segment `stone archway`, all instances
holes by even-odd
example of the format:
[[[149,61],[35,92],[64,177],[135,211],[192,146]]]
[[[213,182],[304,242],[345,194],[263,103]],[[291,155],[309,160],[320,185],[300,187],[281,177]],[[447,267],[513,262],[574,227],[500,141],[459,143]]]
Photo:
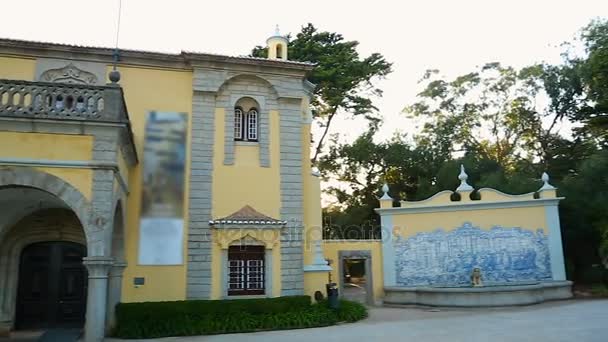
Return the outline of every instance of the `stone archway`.
[[[94,205],[77,189],[59,177],[28,167],[0,167],[0,191],[9,196],[0,195],[0,212],[17,213],[13,215],[4,215],[0,220],[0,245],[7,239],[12,227],[25,216],[43,208],[65,209],[71,211],[80,223],[82,235],[77,238],[61,234],[60,238],[68,240],[73,239],[86,245],[87,255],[83,260],[83,264],[88,270],[88,288],[85,327],[85,341],[101,341],[104,335],[108,286],[108,273],[113,263],[113,259],[110,255],[113,214],[104,211],[106,195],[95,197],[97,179],[94,179],[93,198],[97,198],[100,202]],[[6,290],[0,292],[0,303],[9,303],[0,307],[0,334],[7,334],[14,325],[14,291]],[[48,241],[49,235],[40,234],[37,236],[23,237],[19,248],[36,241]],[[5,272],[13,272],[6,282],[15,284],[15,269],[9,267],[11,256],[6,256],[4,263],[0,260],[0,267],[5,267]],[[19,191],[28,192],[36,192],[35,196],[26,196],[19,199]],[[13,250],[12,259],[20,253]]]
[[[21,187],[37,189],[52,195],[58,199],[74,212],[80,221],[86,233],[88,228],[87,224],[89,220],[90,212],[90,204],[80,191],[62,179],[48,173],[39,171],[29,167],[9,167],[0,169],[0,190],[10,188]],[[11,222],[5,222],[7,223],[0,227],[0,239],[4,231]],[[87,242],[89,240],[87,233]]]

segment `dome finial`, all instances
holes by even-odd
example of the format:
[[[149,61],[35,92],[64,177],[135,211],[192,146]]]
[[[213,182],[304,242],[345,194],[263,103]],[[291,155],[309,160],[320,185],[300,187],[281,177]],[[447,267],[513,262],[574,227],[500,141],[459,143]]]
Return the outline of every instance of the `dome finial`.
[[[463,164],[461,164],[460,169],[460,173],[458,177],[458,179],[462,182],[456,190],[457,191],[470,191],[474,190],[472,186],[467,183],[468,176],[466,172]]]
[[[275,26],[275,36],[281,36],[280,31],[279,25],[277,23]]]

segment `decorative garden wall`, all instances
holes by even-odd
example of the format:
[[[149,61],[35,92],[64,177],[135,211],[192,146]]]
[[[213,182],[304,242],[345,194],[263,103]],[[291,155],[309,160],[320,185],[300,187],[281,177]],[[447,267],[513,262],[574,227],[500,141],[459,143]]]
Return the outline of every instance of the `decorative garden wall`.
[[[565,280],[565,274],[560,227],[557,208],[560,198],[556,197],[556,189],[550,185],[546,173],[542,178],[545,184],[535,193],[516,195],[508,195],[493,189],[481,189],[476,191],[478,200],[471,199],[474,188],[467,183],[467,176],[463,168],[459,177],[461,184],[456,190],[461,200],[454,201],[453,191],[443,191],[424,201],[402,201],[400,206],[393,206],[393,199],[388,196],[388,186],[384,187],[385,194],[381,199],[381,208],[375,210],[381,215],[384,287],[405,286],[461,286],[470,284],[471,271],[475,268],[481,268],[484,285],[557,280]]]

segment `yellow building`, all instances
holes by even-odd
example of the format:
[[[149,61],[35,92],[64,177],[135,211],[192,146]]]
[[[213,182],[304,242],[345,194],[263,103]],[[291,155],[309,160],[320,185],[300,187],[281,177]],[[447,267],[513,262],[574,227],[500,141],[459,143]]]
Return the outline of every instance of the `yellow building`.
[[[169,54],[0,39],[0,241],[0,335],[14,329],[59,326],[85,325],[85,341],[100,341],[113,322],[116,302],[265,297],[315,293],[326,282],[328,268],[321,252],[320,227],[321,218],[319,180],[310,167],[310,97],[314,86],[305,80],[314,65],[288,60],[287,39],[278,34],[268,39],[270,59],[193,53]]]

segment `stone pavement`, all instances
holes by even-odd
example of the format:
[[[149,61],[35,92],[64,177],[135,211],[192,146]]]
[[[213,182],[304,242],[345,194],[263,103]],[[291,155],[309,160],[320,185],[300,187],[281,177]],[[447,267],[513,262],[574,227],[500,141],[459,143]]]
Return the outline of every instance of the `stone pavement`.
[[[521,307],[482,309],[447,309],[409,308],[371,308],[369,319],[353,324],[347,324],[322,328],[208,336],[157,339],[140,341],[177,342],[257,342],[278,342],[321,341],[325,342],[338,341],[421,341],[428,342],[443,341],[458,342],[515,341],[520,342],[559,341],[604,342],[608,341],[608,300],[572,300]],[[105,339],[112,342],[122,341],[115,339]]]

